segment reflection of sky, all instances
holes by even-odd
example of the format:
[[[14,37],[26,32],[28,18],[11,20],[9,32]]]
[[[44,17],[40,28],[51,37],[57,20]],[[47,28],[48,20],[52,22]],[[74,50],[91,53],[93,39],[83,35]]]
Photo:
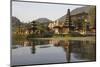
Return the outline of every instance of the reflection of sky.
[[[83,6],[75,5],[64,5],[54,4],[38,3],[24,2],[12,2],[12,16],[16,16],[18,18],[22,21],[27,22],[31,21],[35,19],[42,18],[47,18],[51,20],[55,20],[64,15],[67,13],[67,9],[70,8],[70,10],[72,10],[78,7],[82,7]]]

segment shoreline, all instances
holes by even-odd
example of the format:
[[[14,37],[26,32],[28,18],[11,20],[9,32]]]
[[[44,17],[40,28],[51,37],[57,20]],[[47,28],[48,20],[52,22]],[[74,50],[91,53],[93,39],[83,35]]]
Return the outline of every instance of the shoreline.
[[[92,41],[96,41],[96,37],[95,36],[91,37],[57,37],[45,38],[27,38],[30,39],[35,40],[33,39],[38,40],[83,40]]]

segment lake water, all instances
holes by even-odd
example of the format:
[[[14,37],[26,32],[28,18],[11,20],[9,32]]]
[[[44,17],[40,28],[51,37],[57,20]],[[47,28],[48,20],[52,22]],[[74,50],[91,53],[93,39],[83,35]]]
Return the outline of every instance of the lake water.
[[[12,66],[17,65],[25,65],[34,64],[32,65],[41,64],[56,63],[64,63],[62,62],[69,63],[76,62],[91,61],[95,61],[96,59],[96,46],[95,41],[79,40],[22,40],[18,41],[17,40],[14,44],[13,42],[12,49],[12,53],[11,64]]]

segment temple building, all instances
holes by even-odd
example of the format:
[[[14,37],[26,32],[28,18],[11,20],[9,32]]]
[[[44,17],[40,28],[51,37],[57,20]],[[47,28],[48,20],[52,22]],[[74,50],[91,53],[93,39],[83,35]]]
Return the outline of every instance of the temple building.
[[[66,15],[66,19],[65,22],[61,22],[58,20],[57,20],[53,22],[48,25],[49,29],[53,30],[55,34],[68,34],[72,29],[73,27],[74,29],[74,26],[71,22],[70,9],[68,9],[68,11]]]
[[[48,25],[49,29],[50,29],[56,34],[67,34],[71,32],[77,32],[81,34],[86,34],[95,33],[96,29],[96,23],[95,14],[96,16],[95,11],[95,7],[93,6],[86,6],[88,7],[83,7],[77,8],[71,11],[70,10],[70,9],[67,10],[67,14],[61,17]],[[92,12],[90,11],[92,8],[93,11]],[[93,12],[93,17],[92,15]]]
[[[53,22],[48,25],[49,28],[56,34],[64,34],[68,33],[69,30],[67,26],[63,23],[59,22],[59,20],[57,20]]]

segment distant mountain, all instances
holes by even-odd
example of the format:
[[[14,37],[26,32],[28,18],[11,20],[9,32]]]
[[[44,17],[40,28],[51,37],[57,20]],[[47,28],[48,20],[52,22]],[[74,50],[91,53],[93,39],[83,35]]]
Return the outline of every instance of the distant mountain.
[[[71,11],[71,15],[73,15],[78,14],[83,12],[88,13],[89,13],[89,10],[94,7],[92,6],[87,6],[83,7],[80,7],[75,9]]]
[[[89,13],[89,10],[93,8],[93,6],[86,6],[84,7],[80,7],[73,10],[72,10],[70,14],[73,15],[84,12]],[[66,15],[64,15],[58,19],[60,22],[65,22],[66,18]]]
[[[65,22],[66,19],[66,15],[63,16],[58,19],[60,23],[61,22]]]
[[[11,20],[11,24],[13,27],[16,26],[20,25],[21,23],[19,19],[13,16],[12,16]]]
[[[36,22],[45,23],[51,22],[52,21],[46,18],[40,18],[35,20]]]
[[[27,24],[26,26],[26,23],[22,23],[17,17],[12,16],[11,19],[11,24],[12,30],[13,32],[17,30],[15,29],[20,27],[18,26],[26,28]]]

